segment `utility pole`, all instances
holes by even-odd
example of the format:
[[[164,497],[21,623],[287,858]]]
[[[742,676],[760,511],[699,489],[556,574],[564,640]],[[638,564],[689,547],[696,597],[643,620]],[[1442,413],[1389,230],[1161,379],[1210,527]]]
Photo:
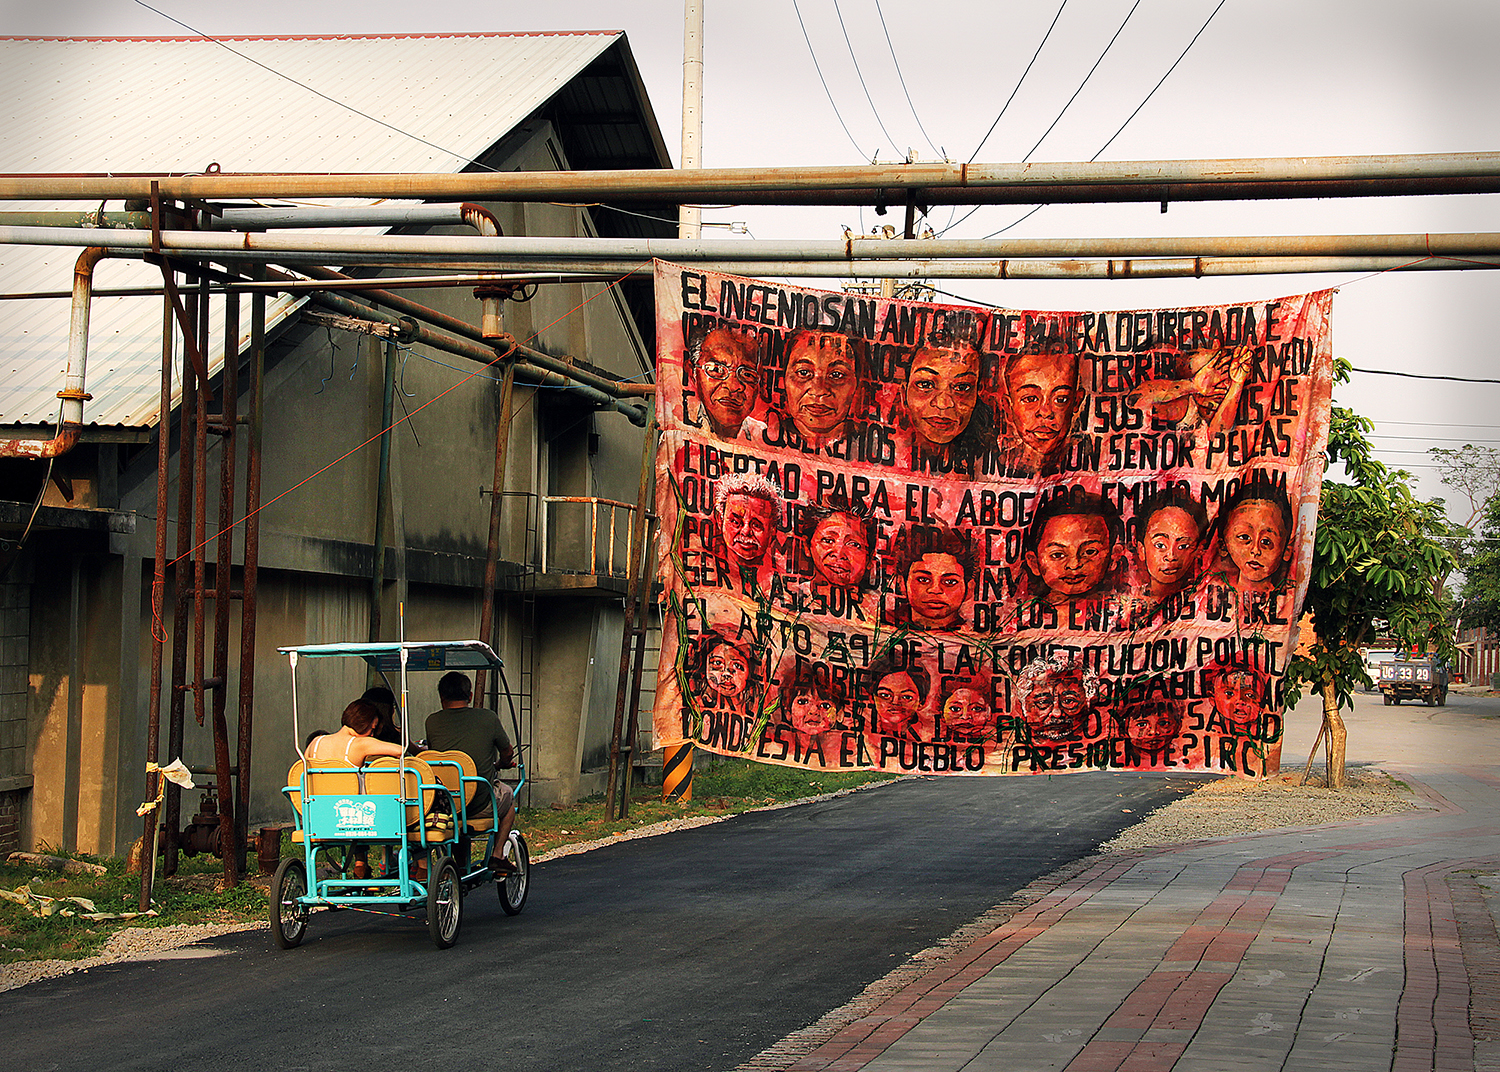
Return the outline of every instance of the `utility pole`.
[[[685,19],[683,73],[683,96],[681,169],[701,169],[703,46],[703,0],[685,0]],[[679,238],[695,240],[701,238],[701,208],[682,204],[680,208]]]

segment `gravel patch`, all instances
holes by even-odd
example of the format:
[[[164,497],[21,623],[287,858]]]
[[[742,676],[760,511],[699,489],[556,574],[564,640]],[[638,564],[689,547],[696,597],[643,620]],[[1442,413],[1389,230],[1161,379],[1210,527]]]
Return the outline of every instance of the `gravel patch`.
[[[1346,787],[1331,791],[1321,784],[1321,768],[1316,766],[1307,786],[1301,786],[1302,768],[1289,769],[1272,778],[1260,781],[1228,777],[1206,784],[1192,794],[1160,808],[1100,847],[1100,852],[1111,853],[1163,847],[1188,841],[1257,833],[1282,828],[1339,823],[1410,810],[1431,808],[1388,774],[1376,768],[1346,768]]]
[[[1190,795],[1157,809],[1099,849],[1105,853],[1154,848],[1200,839],[1248,834],[1281,828],[1334,823],[1429,807],[1382,770],[1350,767],[1346,773],[1347,788],[1332,792],[1318,784],[1299,786],[1302,770],[1293,768],[1263,782],[1229,777],[1206,784]],[[47,979],[108,964],[178,955],[206,955],[207,951],[185,952],[189,946],[228,933],[269,929],[264,921],[246,923],[179,925],[151,928],[124,928],[110,937],[100,954],[81,960],[24,962],[0,966],[0,992]],[[535,864],[636,838],[652,837],[731,819],[732,814],[669,820],[613,834],[609,837],[555,848],[532,859]],[[768,811],[836,798],[889,783],[882,782],[751,810]]]

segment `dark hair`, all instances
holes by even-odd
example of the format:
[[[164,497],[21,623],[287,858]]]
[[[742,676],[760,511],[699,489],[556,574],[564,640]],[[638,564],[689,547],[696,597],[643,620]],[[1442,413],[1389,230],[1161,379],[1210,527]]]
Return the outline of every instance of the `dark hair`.
[[[847,696],[841,681],[834,681],[825,664],[806,662],[799,659],[783,676],[778,688],[781,718],[787,720],[793,698],[800,694],[808,693],[830,701],[840,708],[846,706]]]
[[[715,631],[706,634],[699,639],[698,657],[696,667],[700,683],[706,682],[707,665],[711,654],[721,646],[729,646],[746,661],[748,675],[747,690],[750,686],[748,682],[755,679],[758,672],[759,659],[752,648],[742,645]]]
[[[449,671],[439,680],[437,688],[440,700],[444,702],[459,701],[469,701],[472,696],[472,683],[468,675],[457,671]]]
[[[940,454],[953,463],[974,462],[998,449],[998,424],[994,407],[977,394],[979,387],[976,383],[976,402],[965,427],[948,443],[932,454]],[[905,395],[910,383],[912,368],[922,353],[934,353],[961,357],[974,356],[976,374],[983,373],[983,360],[977,348],[970,343],[960,342],[952,346],[924,345],[913,352],[901,385],[902,419],[905,427],[914,427],[906,406]]]
[[[811,575],[812,541],[819,526],[834,517],[843,516],[860,532],[865,543],[867,559],[864,575],[858,587],[867,589],[875,587],[878,559],[876,552],[876,525],[867,510],[852,508],[841,498],[825,504],[810,506],[798,512],[797,523],[797,534],[800,539],[799,547],[808,557],[800,566],[799,573]]]
[[[884,678],[896,674],[905,674],[909,676],[918,690],[920,700],[925,704],[931,688],[931,677],[926,668],[914,661],[898,667],[889,656],[883,656],[870,664],[867,672],[871,696]]]
[[[1293,532],[1293,514],[1289,498],[1284,486],[1267,477],[1258,475],[1243,483],[1227,498],[1216,519],[1215,534],[1219,542],[1219,554],[1228,558],[1228,550],[1226,541],[1228,524],[1233,512],[1241,506],[1251,502],[1267,502],[1277,509],[1283,525],[1283,537],[1282,558],[1268,580],[1278,589],[1285,580],[1289,566],[1284,556],[1291,543]]]
[[[355,699],[345,709],[341,718],[341,724],[353,730],[357,735],[369,735],[380,720],[380,712],[372,703],[363,699]]]
[[[1117,736],[1127,736],[1125,731],[1130,720],[1141,715],[1165,711],[1173,718],[1177,729],[1169,736],[1175,736],[1181,731],[1183,711],[1181,706],[1166,699],[1156,698],[1134,701],[1116,709],[1112,716],[1115,726]]]
[[[1131,524],[1134,531],[1134,542],[1144,542],[1152,518],[1161,511],[1170,508],[1180,509],[1191,517],[1197,527],[1200,545],[1209,534],[1210,527],[1206,512],[1200,503],[1195,500],[1189,492],[1176,488],[1167,487],[1155,492],[1142,502],[1135,512]]]
[[[375,686],[366,690],[361,699],[369,701],[373,703],[395,705],[395,696],[389,688],[382,686]]]
[[[687,364],[696,369],[702,349],[710,337],[720,333],[741,351],[742,355],[753,359],[760,365],[759,343],[751,331],[711,320],[706,320],[698,323],[690,332],[686,347],[685,356]]]
[[[1269,502],[1277,508],[1282,518],[1285,537],[1289,542],[1293,529],[1293,514],[1285,486],[1261,475],[1241,484],[1225,502],[1218,516],[1220,536],[1224,530],[1233,511],[1248,502],[1255,501]]]
[[[1046,525],[1057,517],[1071,515],[1098,516],[1106,522],[1112,547],[1122,539],[1122,524],[1119,513],[1113,505],[1101,496],[1087,491],[1080,486],[1076,486],[1052,497],[1037,510],[1023,540],[1023,552],[1037,552]]]
[[[911,523],[903,526],[898,533],[891,552],[897,565],[897,575],[903,582],[914,564],[927,554],[947,554],[953,556],[965,573],[966,581],[973,581],[977,571],[973,546],[967,534],[942,523]]]

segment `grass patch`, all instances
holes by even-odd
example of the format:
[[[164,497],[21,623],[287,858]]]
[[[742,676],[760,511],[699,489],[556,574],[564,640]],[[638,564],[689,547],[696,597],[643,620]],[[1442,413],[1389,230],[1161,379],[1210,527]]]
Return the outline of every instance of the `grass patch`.
[[[183,858],[178,876],[158,880],[153,904],[159,915],[126,921],[96,921],[80,918],[87,909],[71,903],[58,903],[56,914],[38,918],[23,905],[0,899],[0,964],[22,961],[57,959],[80,959],[97,954],[112,933],[122,928],[258,920],[266,917],[265,883],[243,882],[232,891],[219,890],[222,862],[212,857]],[[108,868],[104,875],[68,874],[26,864],[11,864],[0,859],[0,887],[10,892],[24,886],[33,894],[49,898],[79,897],[93,902],[97,913],[134,912],[138,905],[140,876],[126,873],[124,860],[45,850],[50,854],[101,864]]]
[[[757,763],[747,760],[724,760],[694,771],[693,801],[684,803],[661,801],[659,787],[637,785],[633,790],[628,820],[605,820],[603,795],[587,798],[567,807],[521,809],[518,820],[534,857],[561,846],[604,838],[633,828],[672,819],[733,814],[772,804],[784,803],[872,783],[893,780],[893,774],[815,771]]]

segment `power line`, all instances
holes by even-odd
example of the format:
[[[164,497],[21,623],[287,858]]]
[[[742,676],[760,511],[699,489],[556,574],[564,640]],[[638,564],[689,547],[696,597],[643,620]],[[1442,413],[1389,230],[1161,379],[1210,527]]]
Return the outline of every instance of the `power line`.
[[[1435,380],[1451,382],[1486,384],[1500,384],[1500,379],[1463,377],[1434,374],[1420,374],[1390,370],[1381,370],[1369,369],[1351,366],[1352,371],[1368,374],[1427,380]]]
[[[1096,160],[1119,135],[1145,106],[1156,92],[1181,62],[1223,6],[1227,0],[1220,0],[1220,2],[1210,14],[1199,29],[1194,35],[1182,52],[1162,77],[1132,113],[1126,119],[1121,125],[1091,158],[1091,161]],[[1004,227],[983,237],[992,238],[1013,228],[1032,216],[1044,206],[1038,205],[1026,214]],[[1126,21],[1128,21],[1130,16],[1135,11],[1133,7],[1130,14],[1127,14]],[[1121,23],[1122,30],[1125,23]],[[978,209],[972,210],[970,214]]]
[[[1068,0],[1062,0],[1057,12],[1038,46],[997,117],[970,157],[967,163],[972,163],[988,139],[1015,98],[1022,84],[1029,73],[1058,22]]]
[[[833,0],[833,6],[841,28],[851,59],[857,77],[879,126],[898,158],[902,155],[901,150],[885,126],[878,110],[875,106],[859,65],[837,0]]]
[[[836,117],[845,133],[861,159],[869,159],[857,143],[838,110],[830,89],[819,64],[796,0],[792,0],[792,5],[817,73]]]
[[[1116,131],[1090,160],[1095,161],[1145,106],[1151,98],[1180,63],[1227,1],[1221,0],[1219,3],[1168,70],[1145,97],[1141,103],[1126,119]]]
[[[1143,0],[1135,0],[1135,2],[1087,74],[1047,129],[1023,158],[1022,163],[1027,162],[1064,116],[1088,83],[1140,5]]]
[[[924,138],[932,151],[941,156],[945,154],[934,145],[932,140],[926,131],[916,110],[902,73],[883,13],[879,0],[875,0],[875,7],[884,34],[887,41],[893,63],[900,83],[914,118]]]
[[[1479,439],[1456,437],[1428,436],[1409,436],[1393,435],[1386,433],[1373,432],[1368,434],[1373,438],[1387,438],[1406,441],[1429,442],[1439,441],[1458,442],[1470,444],[1500,443],[1500,440],[1490,439]]]
[[[354,114],[463,162],[491,171],[498,170],[464,154],[456,152],[354,107],[261,62],[179,19],[151,6],[143,0],[134,0],[137,4],[180,26],[208,42],[215,44],[240,58],[325,100]]]

